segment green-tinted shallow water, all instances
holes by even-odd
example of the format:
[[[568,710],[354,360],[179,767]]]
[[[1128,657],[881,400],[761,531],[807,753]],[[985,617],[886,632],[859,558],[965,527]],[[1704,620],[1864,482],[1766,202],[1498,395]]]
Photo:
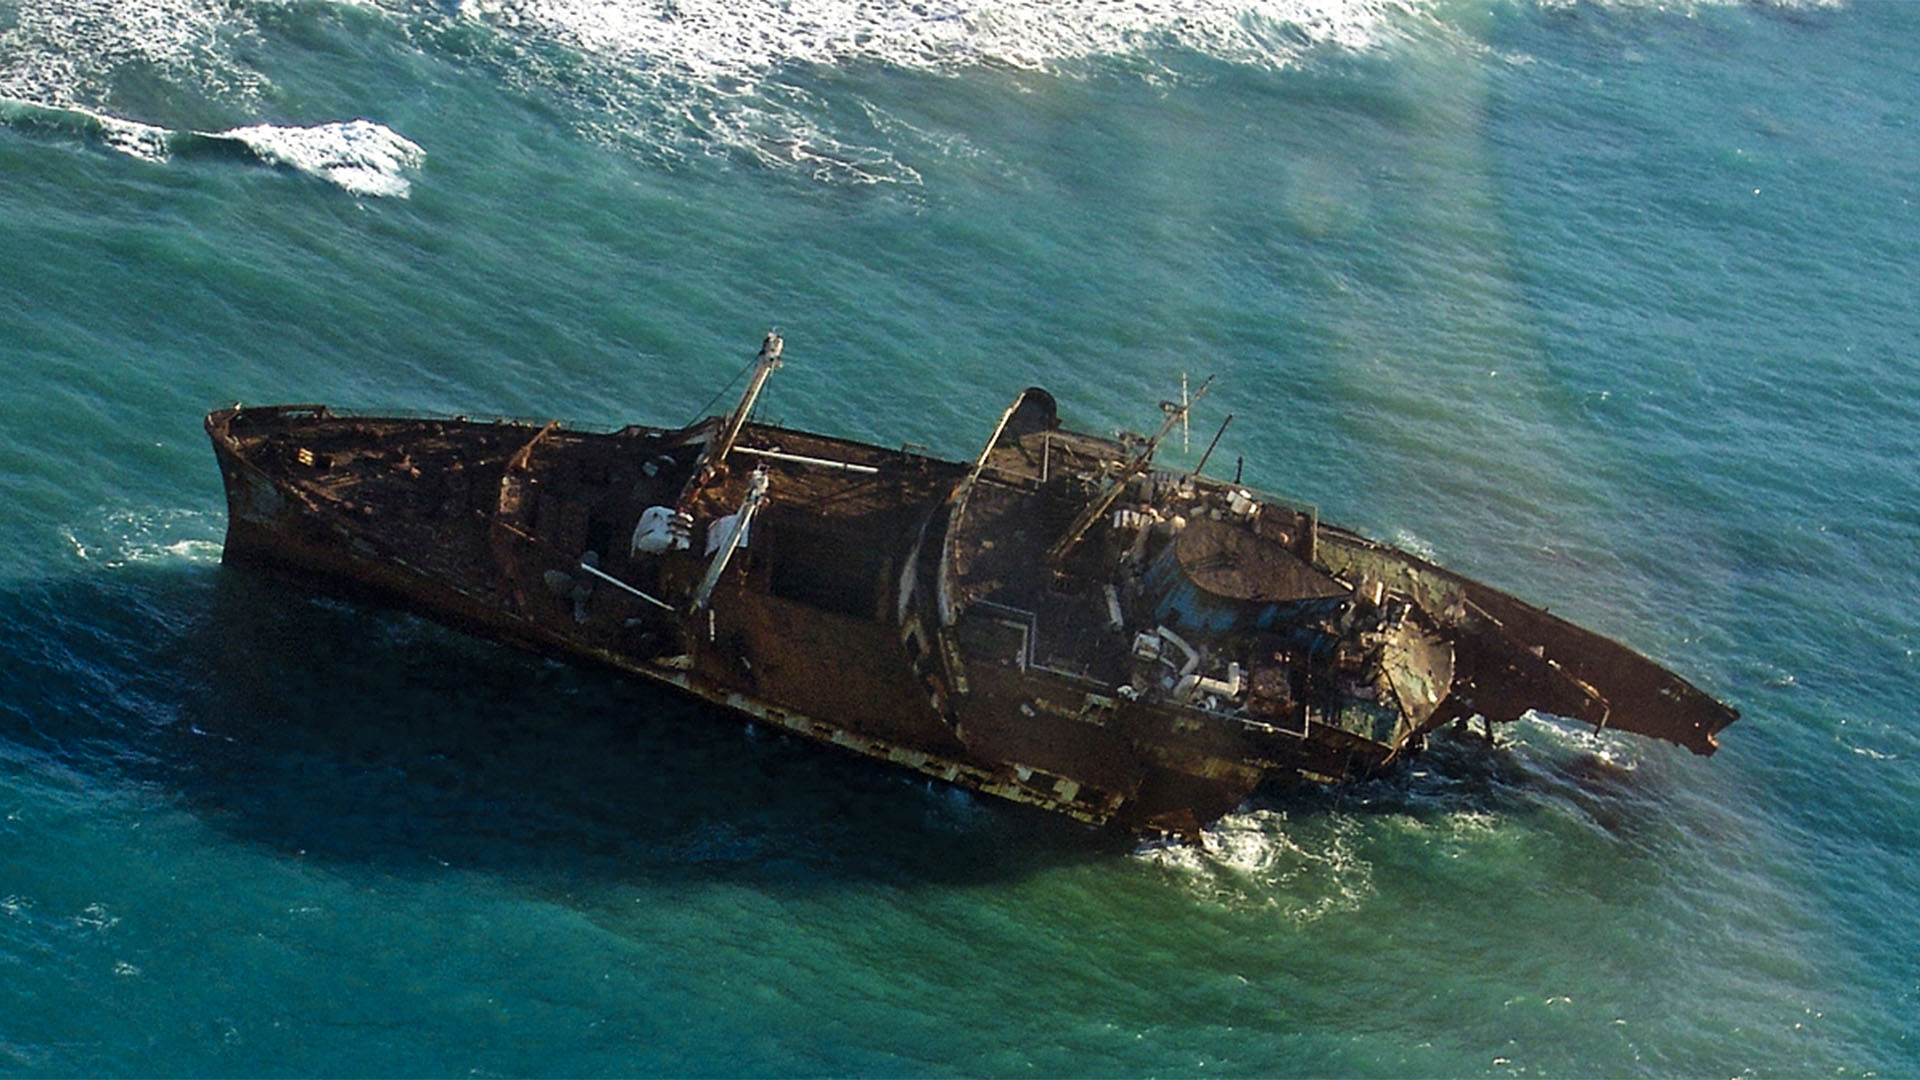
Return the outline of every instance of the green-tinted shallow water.
[[[0,0],[0,1075],[1915,1075],[1920,994],[1920,771],[1914,709],[1920,434],[1920,139],[1911,109],[1920,8],[1908,4],[1352,3],[604,4]],[[1445,744],[1395,779],[1246,808],[1201,851],[1134,852],[1067,825],[793,742],[601,673],[551,664],[218,565],[222,496],[198,420],[210,405],[281,400],[619,423],[686,421],[737,371],[770,325],[789,343],[765,410],[784,422],[968,456],[1013,392],[1046,384],[1078,425],[1146,427],[1183,373],[1219,376],[1198,429],[1236,413],[1216,461],[1246,460],[1247,479],[1619,636],[1743,708],[1716,758],[1529,721],[1496,754]]]

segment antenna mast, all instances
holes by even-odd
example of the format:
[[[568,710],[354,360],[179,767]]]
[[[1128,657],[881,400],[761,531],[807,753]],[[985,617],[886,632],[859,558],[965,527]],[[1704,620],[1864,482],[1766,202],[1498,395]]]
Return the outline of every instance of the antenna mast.
[[[1183,439],[1182,450],[1183,455],[1190,454],[1191,449],[1190,432],[1190,425],[1187,413],[1191,405],[1191,400],[1189,395],[1187,374],[1183,371],[1181,375],[1181,423]]]
[[[1161,403],[1166,416],[1158,432],[1146,442],[1075,518],[1069,528],[1048,552],[1049,562],[1058,570],[1092,525],[1118,497],[1132,478],[1146,468],[1158,446],[1170,432],[1174,425],[1185,421],[1192,406],[1204,398],[1214,378],[1210,375],[1189,399],[1177,405],[1171,402]]]

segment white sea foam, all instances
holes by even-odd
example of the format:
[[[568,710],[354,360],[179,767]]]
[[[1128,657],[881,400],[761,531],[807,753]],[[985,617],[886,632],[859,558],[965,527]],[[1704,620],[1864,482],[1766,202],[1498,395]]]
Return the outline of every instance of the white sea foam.
[[[101,114],[93,114],[99,122],[103,141],[111,148],[130,155],[157,162],[166,160],[169,154],[168,141],[172,133],[164,128]]]
[[[1529,709],[1514,726],[1514,730],[1547,744],[1577,751],[1611,767],[1626,772],[1638,769],[1641,760],[1640,751],[1645,744],[1631,742],[1619,734],[1603,730],[1597,731],[1583,723],[1556,719]]]
[[[266,84],[263,77],[235,59],[235,47],[255,33],[250,19],[236,17],[236,6],[215,0],[22,0],[14,9],[13,24],[0,33],[0,95],[59,106],[98,105],[109,99],[117,72],[135,67],[227,97],[255,95]]]
[[[199,145],[224,143],[239,146],[264,163],[288,167],[325,180],[357,195],[407,197],[411,184],[408,174],[423,165],[425,155],[421,147],[381,124],[363,119],[310,126],[252,125],[219,132],[181,132],[76,106],[59,106],[0,96],[0,124],[62,131],[98,140],[101,145],[151,162],[164,162]]]
[[[949,70],[983,65],[1052,70],[1091,58],[1129,56],[1172,46],[1237,63],[1285,67],[1319,46],[1366,49],[1394,36],[1396,22],[1413,13],[1447,10],[1433,0],[697,0],[456,0],[456,17],[514,34],[533,36],[719,89],[745,90],[758,75],[795,63],[833,64],[862,59],[904,68]],[[0,32],[0,94],[59,105],[104,105],[117,70],[135,63],[225,98],[256,95],[269,83],[243,59],[261,32],[248,5],[216,0],[18,0],[11,26]],[[406,0],[333,0],[340,6],[382,8],[403,21],[441,18],[449,7]],[[1676,6],[1672,0],[1606,0],[1611,7]],[[1783,6],[1834,6],[1843,0],[1785,0]],[[1680,7],[1745,3],[1741,0],[1695,0]],[[1574,0],[1530,0],[1542,7],[1566,7]]]
[[[126,71],[138,71],[199,92],[226,105],[255,106],[268,79],[241,59],[244,44],[257,38],[258,30],[243,5],[197,0],[21,0],[11,25],[0,31],[0,120],[61,126],[95,138],[107,148],[159,163],[179,155],[183,135],[238,143],[261,160],[306,172],[360,195],[405,196],[410,188],[407,172],[419,168],[424,154],[418,146],[380,124],[365,120],[307,126],[253,125],[219,133],[183,132],[116,115],[103,105],[113,99],[116,79]]]
[[[419,146],[383,125],[362,119],[304,127],[262,124],[232,129],[208,137],[240,142],[262,161],[283,165],[326,180],[352,193],[373,196],[406,197],[411,189],[407,173],[422,166],[425,154]]]
[[[672,159],[694,152],[737,155],[832,182],[916,184],[921,176],[911,162],[919,155],[965,152],[952,135],[917,131],[870,101],[818,101],[792,76],[795,68],[870,65],[943,74],[988,68],[1038,71],[1061,76],[1120,69],[1153,80],[1171,76],[1163,57],[1182,50],[1241,65],[1281,70],[1327,49],[1364,51],[1446,18],[1451,5],[1439,0],[457,0],[453,5],[422,5],[415,0],[332,0],[340,6],[375,7],[403,26],[472,23],[497,35],[501,78],[575,101],[581,130]],[[252,5],[213,0],[18,0],[13,24],[0,33],[0,96],[112,112],[116,77],[128,69],[145,70],[225,105],[257,106],[269,81],[248,60],[263,33]],[[387,130],[361,130],[351,124],[302,129],[239,128],[257,155],[325,178],[361,195],[405,194],[405,170],[418,166],[419,148]],[[101,139],[118,150],[159,161],[166,131],[122,120],[102,126]],[[575,54],[556,66],[555,49]],[[1560,0],[1515,0],[1552,6]],[[1606,0],[1628,7],[1642,0]],[[1742,0],[1694,0],[1702,5]]]
[[[1371,864],[1357,853],[1360,828],[1350,816],[1332,814],[1299,824],[1272,810],[1255,810],[1227,815],[1207,830],[1202,844],[1152,847],[1140,851],[1136,857],[1160,867],[1181,880],[1199,897],[1229,906],[1275,908],[1296,924],[1310,923],[1335,912],[1357,910],[1374,891]]]
[[[1406,529],[1400,528],[1394,531],[1392,542],[1395,547],[1430,561],[1437,560],[1437,554],[1430,542]]]
[[[223,550],[221,542],[222,516],[189,510],[171,509],[163,510],[117,510],[103,512],[98,519],[84,526],[71,526],[63,532],[76,558],[118,569],[132,563],[174,562],[211,563],[219,561]]]
[[[34,101],[0,95],[0,124],[31,129],[53,130],[97,138],[102,144],[120,152],[151,161],[166,161],[171,154],[170,143],[175,133],[168,129],[112,116],[75,106],[54,106]]]
[[[987,64],[1042,70],[1094,57],[1132,55],[1150,47],[1181,46],[1234,62],[1286,65],[1307,48],[1326,43],[1361,49],[1378,42],[1391,15],[1410,6],[1393,0],[994,0],[923,0],[905,3],[882,0],[460,0],[460,14],[504,29],[545,33],[589,52],[671,67],[699,82],[751,78],[792,63],[834,64],[859,58],[906,68],[949,70]]]
[[[1034,71],[1062,78],[1121,69],[1153,81],[1172,76],[1161,60],[1165,50],[1184,50],[1266,68],[1286,68],[1323,46],[1367,49],[1391,34],[1396,17],[1428,0],[900,0],[460,0],[454,18],[490,29],[517,55],[502,77],[528,89],[578,99],[583,130],[671,161],[698,154],[734,156],[833,183],[919,185],[919,160],[975,154],[957,133],[923,130],[856,91],[817,97],[802,72],[827,67],[895,69],[944,76],[985,69]],[[549,56],[557,46],[579,59],[555,79]]]

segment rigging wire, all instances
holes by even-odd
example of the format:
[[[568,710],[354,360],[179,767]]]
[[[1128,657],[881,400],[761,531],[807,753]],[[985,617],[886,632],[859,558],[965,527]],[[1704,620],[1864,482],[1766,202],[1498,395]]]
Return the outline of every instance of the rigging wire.
[[[687,426],[691,426],[709,415],[708,410],[739,381],[749,371],[754,367],[758,360],[757,356],[748,361],[728,382],[719,388],[707,402],[700,407],[689,421]]]

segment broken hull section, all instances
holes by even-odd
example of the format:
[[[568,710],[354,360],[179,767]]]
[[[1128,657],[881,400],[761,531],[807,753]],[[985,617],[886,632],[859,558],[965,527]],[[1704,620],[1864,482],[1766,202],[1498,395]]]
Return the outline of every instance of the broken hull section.
[[[1335,781],[1373,772],[1417,749],[1432,727],[1470,714],[1511,720],[1529,707],[1664,738],[1706,753],[1733,712],[1632,651],[1407,554],[1319,524],[1315,515],[1233,486],[1149,468],[1122,476],[1133,446],[1061,430],[1045,392],[1028,391],[971,465],[745,421],[752,393],[734,413],[685,428],[581,432],[550,424],[347,416],[317,405],[227,409],[206,418],[230,504],[226,560],[282,570],[518,646],[608,665],[792,732],[977,791],[1138,834],[1191,836],[1264,784]]]

